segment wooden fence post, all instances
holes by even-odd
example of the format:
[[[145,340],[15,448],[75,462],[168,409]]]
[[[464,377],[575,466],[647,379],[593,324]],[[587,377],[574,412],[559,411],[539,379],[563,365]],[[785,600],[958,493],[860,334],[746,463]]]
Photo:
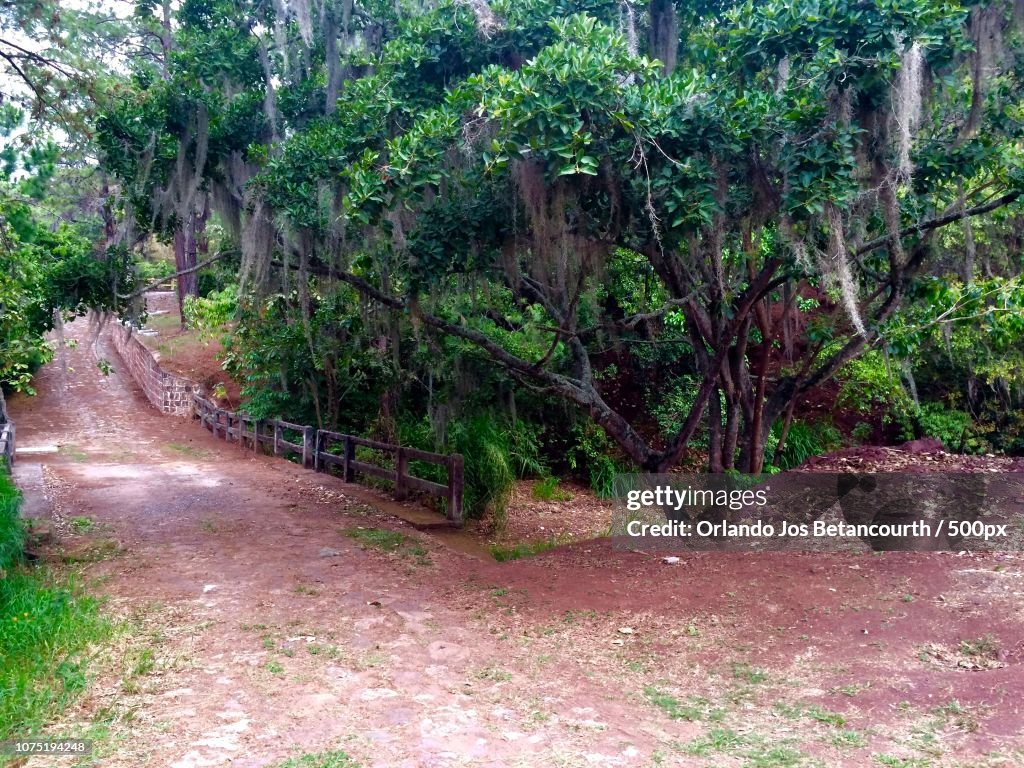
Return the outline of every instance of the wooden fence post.
[[[280,424],[275,421],[273,424],[273,439],[272,448],[274,456],[280,456],[281,452],[280,450],[281,430]]]
[[[219,437],[220,417],[220,410],[215,408],[211,415],[211,421],[212,433],[215,439]]]
[[[408,471],[408,459],[405,448],[397,447],[396,464],[395,497],[399,501],[407,499],[408,491],[406,480]]]
[[[448,460],[448,520],[461,526],[463,522],[463,498],[464,476],[464,460],[462,454],[452,454]]]
[[[253,424],[253,451],[254,455],[259,453],[259,446],[263,428],[263,421],[258,419],[254,419]]]
[[[316,430],[310,426],[306,426],[303,430],[303,467],[308,469],[313,467],[314,463],[314,456],[316,437]]]
[[[313,470],[319,472],[323,469],[320,458],[321,452],[325,450],[323,446],[323,435],[321,430],[317,430],[315,436],[313,462]]]
[[[354,482],[355,478],[355,471],[351,464],[355,458],[355,446],[351,439],[351,435],[345,435],[344,440],[343,473],[343,478],[345,482]]]

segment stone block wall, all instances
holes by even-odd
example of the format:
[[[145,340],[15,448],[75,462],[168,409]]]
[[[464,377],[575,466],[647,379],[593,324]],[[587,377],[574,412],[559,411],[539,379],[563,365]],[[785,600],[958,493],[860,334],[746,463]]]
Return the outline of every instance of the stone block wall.
[[[153,405],[164,414],[183,416],[190,416],[193,411],[192,395],[201,393],[199,385],[189,379],[169,373],[159,366],[159,354],[146,347],[131,327],[118,324],[112,327],[111,334],[114,346],[128,371]]]

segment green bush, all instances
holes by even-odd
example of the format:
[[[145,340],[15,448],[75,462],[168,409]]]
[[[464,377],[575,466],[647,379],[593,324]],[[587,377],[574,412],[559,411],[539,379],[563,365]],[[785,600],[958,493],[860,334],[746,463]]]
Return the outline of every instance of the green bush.
[[[547,474],[547,467],[540,455],[541,444],[538,427],[519,421],[513,422],[486,410],[481,413],[452,421],[448,425],[447,443],[439,445],[427,418],[399,420],[399,439],[402,444],[426,450],[459,453],[464,457],[464,513],[468,518],[479,519],[490,513],[499,527],[504,524],[508,502],[516,478]],[[415,476],[441,483],[446,482],[446,470],[441,466],[411,460],[409,469]]]
[[[611,440],[601,428],[591,422],[576,424],[572,431],[574,443],[568,457],[568,462],[571,469],[578,472],[584,472],[592,490],[601,498],[611,498],[614,494],[614,477],[625,469],[613,454],[614,446]]]
[[[780,469],[786,470],[800,465],[810,457],[825,454],[843,445],[842,433],[829,421],[808,422],[795,419],[791,424],[782,452],[776,465]],[[770,459],[776,448],[781,430],[781,423],[777,423],[772,430],[772,437],[766,443],[766,449],[770,448],[773,453],[766,452],[766,458]]]
[[[489,413],[483,413],[448,424],[448,448],[464,456],[464,514],[471,518],[482,518],[489,512],[499,528],[503,526],[507,516],[507,507],[516,477],[510,437],[501,420]]]
[[[940,439],[948,451],[958,451],[968,447],[968,437],[974,425],[971,415],[963,411],[946,407],[943,403],[931,402],[922,404],[920,408],[916,410],[914,414],[918,429],[922,436]]]
[[[175,274],[175,266],[172,260],[166,259],[155,259],[151,260],[142,260],[136,263],[136,271],[140,282],[144,285],[160,280],[168,278]]]
[[[884,424],[902,420],[913,411],[913,402],[905,390],[898,376],[886,363],[884,356],[876,350],[870,350],[862,356],[848,363],[842,368],[837,377],[841,384],[837,402],[839,408],[865,414],[869,413],[877,408],[882,408],[886,411],[883,420]]]
[[[191,296],[185,297],[184,310],[185,319],[189,327],[199,331],[202,336],[210,336],[222,330],[230,321],[234,319],[238,311],[238,289],[236,285],[230,285],[221,290],[212,292],[205,297],[197,298]]]

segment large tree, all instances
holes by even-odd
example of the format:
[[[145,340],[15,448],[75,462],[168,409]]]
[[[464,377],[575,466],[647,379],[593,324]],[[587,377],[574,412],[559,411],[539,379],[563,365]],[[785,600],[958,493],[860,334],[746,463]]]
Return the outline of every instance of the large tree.
[[[233,61],[225,76],[204,71],[195,56],[173,62],[172,83],[195,83],[202,95],[178,103],[177,120],[211,125],[244,113],[250,142],[202,155],[179,142],[173,161],[201,177],[224,216],[237,224],[243,249],[243,276],[250,287],[286,284],[297,269],[299,293],[307,292],[311,275],[342,281],[426,331],[460,339],[516,378],[584,408],[640,467],[660,471],[675,464],[703,423],[710,438],[710,468],[759,471],[771,425],[790,420],[795,402],[869,347],[888,344],[884,333],[934,252],[936,231],[1019,200],[1021,112],[1020,37],[1010,5],[899,0],[883,4],[838,0],[731,4],[571,2],[525,3],[444,2],[409,17],[373,3],[243,4],[189,0],[180,11],[182,45]],[[674,434],[653,434],[610,397],[595,369],[610,344],[629,351],[637,340],[657,345],[676,371],[693,376],[695,390]],[[625,297],[611,285],[611,276],[630,270],[646,274],[643,297]]]

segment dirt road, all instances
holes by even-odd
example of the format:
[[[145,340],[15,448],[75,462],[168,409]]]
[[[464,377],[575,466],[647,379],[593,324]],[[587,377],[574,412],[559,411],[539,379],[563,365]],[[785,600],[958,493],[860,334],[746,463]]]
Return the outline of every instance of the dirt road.
[[[20,440],[16,477],[26,493],[26,514],[54,521],[58,542],[46,556],[68,562],[126,623],[114,649],[100,652],[95,685],[52,729],[55,734],[106,733],[91,765],[172,768],[269,766],[308,753],[344,749],[355,765],[389,768],[476,766],[709,766],[1024,765],[1024,573],[1020,556],[691,554],[676,566],[588,541],[521,562],[501,564],[458,550],[395,519],[371,492],[215,441],[194,422],[157,415],[127,379],[113,350],[100,348],[115,370],[105,377],[92,360],[84,320],[66,329],[79,346],[67,352],[68,373],[55,361],[37,376],[38,397],[11,400]]]

